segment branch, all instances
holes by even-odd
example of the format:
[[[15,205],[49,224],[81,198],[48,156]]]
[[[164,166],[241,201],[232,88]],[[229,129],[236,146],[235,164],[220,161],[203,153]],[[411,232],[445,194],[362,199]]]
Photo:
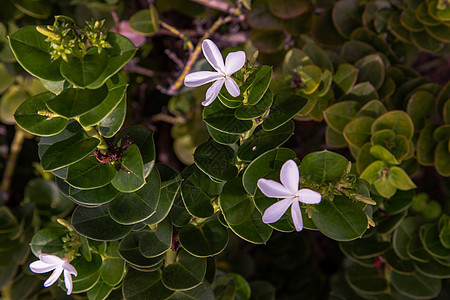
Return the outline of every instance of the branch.
[[[201,46],[203,41],[208,38],[222,25],[226,24],[232,20],[231,16],[224,17],[226,18],[221,17],[213,24],[209,30],[205,32],[205,33],[199,41],[194,50],[190,55],[189,59],[182,72],[175,82],[171,86],[167,91],[167,95],[176,95],[179,89],[182,87],[185,76],[189,73],[193,65],[196,61],[201,51]]]
[[[9,190],[16,165],[17,159],[20,152],[22,148],[23,141],[25,136],[25,132],[20,128],[16,127],[15,135],[10,148],[10,151],[3,176],[1,185],[1,189],[2,197],[5,204],[9,199]]]
[[[241,11],[237,8],[232,7],[226,2],[222,0],[190,0],[192,1],[207,7],[221,11],[231,14],[235,15],[239,15]]]

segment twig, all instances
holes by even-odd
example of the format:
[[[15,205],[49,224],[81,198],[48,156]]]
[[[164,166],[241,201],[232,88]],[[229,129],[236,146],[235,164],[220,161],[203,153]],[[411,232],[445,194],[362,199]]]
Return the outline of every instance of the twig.
[[[15,135],[10,148],[10,151],[3,176],[1,185],[1,189],[2,197],[5,204],[9,199],[10,193],[9,195],[9,190],[16,165],[17,159],[20,152],[22,148],[23,141],[25,136],[25,132],[20,128],[16,127]]]
[[[237,8],[231,7],[227,2],[220,0],[190,0],[192,1],[208,7],[214,9],[228,13],[236,15],[240,15],[240,10]]]
[[[183,40],[189,51],[192,52],[194,49],[194,47],[192,43],[185,34],[182,33],[177,29],[173,27],[165,22],[160,20],[160,25],[176,36]]]
[[[186,121],[185,117],[181,116],[179,116],[175,117],[164,113],[160,113],[155,115],[154,114],[151,118],[152,123],[153,122],[157,122],[161,121],[172,124],[182,123]]]
[[[213,24],[209,30],[205,32],[205,33],[199,41],[194,50],[191,54],[182,72],[175,82],[171,86],[167,91],[167,95],[176,95],[179,89],[182,87],[185,76],[189,73],[193,65],[196,61],[201,51],[201,46],[203,41],[211,36],[220,26],[229,22],[233,19],[231,16],[224,17],[226,18],[221,17]]]

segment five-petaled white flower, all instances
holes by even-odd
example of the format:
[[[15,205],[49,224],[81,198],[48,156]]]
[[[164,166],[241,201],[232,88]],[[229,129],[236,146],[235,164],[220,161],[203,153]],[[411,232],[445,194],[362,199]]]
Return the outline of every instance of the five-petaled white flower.
[[[281,169],[280,176],[281,183],[271,180],[264,179],[262,178],[258,180],[257,185],[263,194],[271,198],[285,198],[282,200],[277,202],[266,209],[262,218],[264,223],[272,223],[278,221],[284,214],[291,205],[291,214],[296,231],[301,231],[303,228],[303,222],[299,202],[307,204],[318,204],[321,200],[321,194],[309,189],[298,189],[299,183],[299,173],[297,165],[293,160],[288,160],[283,165]]]
[[[217,72],[207,71],[201,71],[188,74],[184,80],[184,84],[189,87],[197,87],[201,85],[215,81],[206,93],[206,99],[202,103],[202,105],[207,106],[215,100],[224,84],[228,92],[234,97],[239,96],[240,92],[239,86],[237,84],[230,76],[241,69],[245,63],[245,52],[243,51],[232,52],[228,54],[224,62],[221,53],[216,45],[210,39],[205,39],[202,44],[203,53],[206,59]]]
[[[39,261],[36,261],[30,264],[30,268],[32,272],[37,273],[45,273],[54,270],[50,277],[44,282],[44,286],[48,287],[55,283],[60,276],[64,270],[64,278],[65,286],[67,290],[67,295],[70,295],[72,293],[73,285],[71,274],[77,277],[77,272],[75,268],[70,264],[63,259],[62,259],[57,256],[43,253],[39,255]]]

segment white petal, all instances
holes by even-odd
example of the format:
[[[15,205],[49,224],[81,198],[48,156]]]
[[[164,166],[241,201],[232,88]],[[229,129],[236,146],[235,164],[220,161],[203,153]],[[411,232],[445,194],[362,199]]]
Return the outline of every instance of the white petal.
[[[225,74],[225,68],[224,63],[221,52],[218,48],[215,43],[208,39],[205,39],[202,44],[202,46],[203,52],[205,57],[211,65],[215,70],[224,74]]]
[[[222,80],[217,80],[216,82],[212,84],[210,88],[207,90],[205,99],[202,103],[203,106],[207,106],[211,104],[217,97],[223,85],[224,81],[224,79],[220,79]]]
[[[262,219],[264,223],[272,223],[278,221],[283,215],[289,207],[292,204],[293,200],[292,198],[288,198],[282,200],[275,203],[265,210]],[[297,202],[298,204],[298,201],[294,201]]]
[[[39,259],[43,262],[49,264],[57,265],[61,265],[65,262],[62,259],[57,256],[43,253],[39,255]]]
[[[60,276],[63,271],[62,267],[57,267],[48,279],[44,282],[44,286],[47,287],[51,286],[54,282],[55,283]]]
[[[239,87],[235,81],[231,78],[229,76],[225,81],[225,86],[228,92],[229,92],[231,96],[236,97],[240,95],[240,91]]]
[[[293,196],[293,193],[292,193],[288,190],[281,184],[275,181],[262,178],[258,180],[257,185],[263,194],[268,197],[273,198],[289,198]]]
[[[290,191],[295,194],[298,190],[299,180],[299,172],[297,164],[292,160],[287,160],[283,165],[281,169],[280,176],[280,180],[283,185]]]
[[[299,202],[295,200],[291,207],[291,213],[294,224],[296,231],[300,231],[303,229],[303,225],[302,216],[299,204]]]
[[[194,72],[187,75],[184,80],[184,84],[189,87],[197,87],[204,84],[214,81],[223,77],[224,76],[217,72],[205,71],[201,71],[199,72]]]
[[[239,51],[235,52],[232,52],[228,54],[225,60],[225,70],[227,75],[231,75],[239,70],[244,66],[246,58],[245,53],[244,51]]]
[[[77,276],[77,270],[70,264],[66,262],[62,266],[64,270],[75,276]]]
[[[47,264],[41,261],[36,261],[32,263],[29,266],[32,272],[40,274],[41,273],[45,273],[53,270],[58,266],[56,266],[52,264]]]
[[[70,275],[69,271],[65,270],[64,273],[64,278],[65,286],[67,290],[67,295],[70,295],[72,292],[73,288],[73,284],[71,274]]]
[[[308,189],[302,189],[298,191],[297,194],[299,197],[299,201],[306,204],[315,204],[320,203],[321,199],[321,194],[312,190]]]

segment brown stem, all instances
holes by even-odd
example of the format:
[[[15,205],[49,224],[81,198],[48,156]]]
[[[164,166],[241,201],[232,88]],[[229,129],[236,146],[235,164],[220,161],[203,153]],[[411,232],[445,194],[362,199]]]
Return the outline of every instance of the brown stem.
[[[16,165],[17,159],[20,152],[22,148],[23,141],[25,136],[25,132],[20,128],[16,127],[15,135],[10,148],[10,151],[3,176],[1,186],[1,193],[5,204],[9,199],[9,190]]]
[[[190,52],[194,50],[194,47],[191,41],[189,40],[188,39],[186,35],[182,33],[177,29],[173,27],[165,22],[160,20],[159,22],[162,27],[166,29],[170,32],[184,41],[187,47]]]
[[[167,95],[176,95],[179,89],[182,87],[185,76],[189,73],[193,65],[196,61],[200,53],[202,48],[202,41],[208,38],[222,25],[227,23],[231,21],[232,17],[228,16],[226,17],[220,17],[202,37],[199,41],[194,50],[191,54],[182,72],[175,82],[171,86],[167,91]]]

